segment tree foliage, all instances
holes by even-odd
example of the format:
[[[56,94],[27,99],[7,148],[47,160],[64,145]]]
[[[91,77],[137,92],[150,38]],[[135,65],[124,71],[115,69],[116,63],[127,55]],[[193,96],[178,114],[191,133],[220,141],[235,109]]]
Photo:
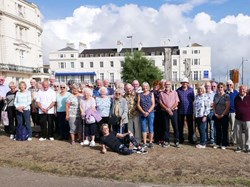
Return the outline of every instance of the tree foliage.
[[[126,82],[131,82],[136,79],[137,80],[141,83],[146,81],[147,82],[150,84],[155,80],[161,80],[163,77],[163,73],[158,67],[154,66],[153,61],[148,59],[147,58],[143,56],[142,52],[138,51],[134,51],[132,56],[127,54],[125,57],[125,61],[122,66],[123,68],[121,73],[122,77],[122,79]]]

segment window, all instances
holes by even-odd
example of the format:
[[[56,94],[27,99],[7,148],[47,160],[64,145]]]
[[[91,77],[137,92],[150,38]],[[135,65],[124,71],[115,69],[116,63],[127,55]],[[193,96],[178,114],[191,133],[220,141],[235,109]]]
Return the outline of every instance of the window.
[[[203,74],[203,78],[209,78],[209,71],[208,70],[204,70]]]
[[[200,59],[194,59],[193,61],[193,65],[200,65]]]
[[[100,61],[100,67],[103,67],[103,61]]]
[[[166,61],[162,60],[162,66],[166,67],[165,66],[165,62]]]
[[[110,82],[113,83],[114,83],[114,73],[110,73]]]
[[[18,11],[18,15],[22,17],[24,17],[24,7],[22,5],[18,4],[17,7]]]
[[[194,80],[198,80],[198,71],[194,71],[194,72],[193,76]]]
[[[123,67],[125,62],[124,61],[120,61],[120,66]]]
[[[155,56],[155,52],[151,52],[151,56]]]
[[[104,73],[100,73],[99,79],[100,78],[102,80],[104,80]]]
[[[193,49],[192,54],[200,54],[200,50],[194,50]]]
[[[151,60],[152,65],[155,66],[155,60]]]
[[[80,62],[80,67],[83,68],[84,68],[84,62]]]
[[[173,71],[173,79],[172,77],[173,81],[177,81],[177,71]]]
[[[90,67],[93,68],[94,67],[93,62],[90,62]]]
[[[19,53],[20,62],[19,62],[22,67],[24,60],[24,53],[25,51],[24,50],[20,50]]]
[[[110,67],[114,67],[114,62],[112,61],[110,61]]]
[[[60,70],[61,69],[65,69],[66,67],[66,63],[64,62],[60,62],[59,65]]]
[[[173,59],[173,66],[177,66],[177,59]]]
[[[64,58],[65,56],[65,54],[60,54],[60,58]]]
[[[74,62],[71,62],[71,68],[74,68]]]
[[[183,54],[187,54],[187,50],[183,50],[182,52]]]
[[[74,58],[74,54],[71,54],[71,58]]]

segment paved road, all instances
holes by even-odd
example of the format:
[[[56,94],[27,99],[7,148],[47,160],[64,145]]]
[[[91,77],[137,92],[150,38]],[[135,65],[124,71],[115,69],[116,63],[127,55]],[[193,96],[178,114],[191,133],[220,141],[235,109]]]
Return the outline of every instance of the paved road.
[[[85,187],[83,186],[90,187],[118,187],[116,186],[123,187],[149,187],[154,186],[156,187],[157,185],[140,184],[136,184],[125,182],[120,182],[104,180],[91,178],[87,178],[67,177],[61,177],[53,175],[44,174],[36,173],[15,168],[1,168],[0,166],[0,186],[5,187],[24,187],[22,186],[29,187],[35,187],[33,186],[46,187],[50,186],[55,187],[72,187],[76,186],[81,187],[79,186]]]

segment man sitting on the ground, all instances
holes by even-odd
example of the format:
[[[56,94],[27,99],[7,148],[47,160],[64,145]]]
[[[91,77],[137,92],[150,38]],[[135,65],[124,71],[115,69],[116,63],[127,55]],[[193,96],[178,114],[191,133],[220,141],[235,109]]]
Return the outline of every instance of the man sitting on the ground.
[[[106,146],[108,146],[111,150],[120,154],[127,155],[129,155],[135,153],[146,153],[147,151],[140,147],[133,135],[130,131],[127,133],[122,134],[114,132],[109,132],[108,124],[104,124],[101,126],[101,130],[103,134],[103,135],[100,140],[101,145],[102,143],[102,149],[101,151],[104,155],[107,151]],[[132,143],[136,149],[136,150],[129,149],[129,144]],[[123,139],[124,144],[121,143],[120,139]]]

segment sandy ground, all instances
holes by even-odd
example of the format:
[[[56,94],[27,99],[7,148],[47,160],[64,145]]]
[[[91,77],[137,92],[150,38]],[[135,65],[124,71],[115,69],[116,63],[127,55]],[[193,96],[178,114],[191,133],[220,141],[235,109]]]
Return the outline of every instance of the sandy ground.
[[[39,142],[37,138],[33,138],[31,142],[26,141],[22,142],[14,141],[10,140],[8,136],[6,136],[1,127],[0,136],[0,167],[6,168],[10,167],[19,168],[35,172],[43,173],[47,174],[51,173],[60,176],[86,177],[103,179],[108,182],[111,179],[116,181],[131,182],[135,184],[143,183],[169,185],[203,185],[250,186],[250,154],[234,152],[234,147],[230,147],[226,150],[216,149],[209,147],[205,149],[197,149],[192,145],[186,143],[178,149],[172,146],[168,148],[163,148],[157,145],[153,149],[149,149],[148,154],[142,155],[136,154],[128,156],[123,156],[109,151],[106,155],[101,154],[99,145],[93,148],[87,147],[82,147],[79,143],[73,146],[64,141],[49,141]]]

